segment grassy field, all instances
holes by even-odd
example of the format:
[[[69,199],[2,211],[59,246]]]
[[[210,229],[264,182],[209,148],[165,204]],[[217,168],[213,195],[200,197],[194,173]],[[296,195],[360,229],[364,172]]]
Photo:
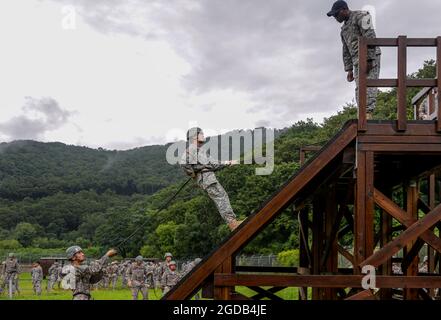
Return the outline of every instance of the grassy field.
[[[72,294],[70,290],[65,290],[56,288],[50,292],[46,291],[47,284],[47,280],[43,280],[42,285],[42,292],[41,296],[35,295],[33,291],[31,277],[28,273],[20,274],[19,289],[20,287],[20,294],[14,295],[13,300],[72,300]],[[91,294],[94,300],[132,300],[130,289],[121,289],[121,283],[119,282],[115,290],[109,289],[97,289],[92,291]],[[287,288],[275,294],[278,296],[286,300],[293,300],[298,298],[298,292],[297,288]],[[246,287],[236,287],[236,291],[249,297],[250,297],[258,293]],[[151,289],[149,291],[149,299],[153,300],[157,300],[161,298],[162,294],[160,289],[155,290]],[[9,298],[5,292],[0,296],[0,300],[9,300]],[[140,294],[138,298],[142,298]]]
[[[56,288],[50,292],[46,291],[47,284],[47,280],[43,280],[42,285],[42,292],[41,296],[34,295],[30,274],[25,273],[20,275],[19,282],[20,294],[14,295],[14,300],[72,300],[72,292],[69,290],[58,289]],[[115,290],[109,289],[102,289],[92,290],[91,294],[94,300],[132,300],[131,292],[128,288],[122,290],[120,282]],[[160,299],[162,291],[150,289],[149,292],[149,299],[156,300]],[[8,295],[4,293],[0,296],[0,300],[9,300]],[[140,294],[138,298],[142,298]]]

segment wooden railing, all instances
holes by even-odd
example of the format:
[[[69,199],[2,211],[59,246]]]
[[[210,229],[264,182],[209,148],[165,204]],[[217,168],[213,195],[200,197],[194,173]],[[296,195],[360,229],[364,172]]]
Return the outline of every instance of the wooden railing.
[[[407,114],[406,109],[407,103],[406,96],[408,87],[437,87],[439,92],[441,92],[441,36],[434,38],[407,38],[407,36],[400,36],[397,38],[368,38],[360,37],[359,42],[359,109],[358,107],[359,116],[358,127],[359,131],[367,131],[366,109],[367,105],[367,89],[370,87],[397,87],[397,131],[405,131],[407,128]],[[374,46],[387,47],[398,47],[398,72],[397,79],[367,79],[367,63],[368,47],[376,47]],[[407,79],[407,47],[437,47],[437,52],[436,56],[437,60],[437,79]],[[436,126],[438,132],[441,132],[441,110],[439,107]],[[441,95],[438,94],[438,105],[441,105]]]

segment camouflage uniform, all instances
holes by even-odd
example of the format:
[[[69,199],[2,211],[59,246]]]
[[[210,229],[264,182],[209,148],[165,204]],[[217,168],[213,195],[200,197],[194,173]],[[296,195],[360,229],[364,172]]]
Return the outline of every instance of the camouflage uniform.
[[[102,277],[102,271],[109,259],[105,254],[101,259],[94,261],[89,265],[85,265],[75,266],[75,287],[73,290],[73,300],[91,300],[90,291],[91,285],[96,283],[100,281]]]
[[[111,282],[113,291],[116,287],[116,286],[118,279],[118,272],[119,268],[118,263],[112,262],[112,263],[109,267],[108,273],[109,275],[109,281]]]
[[[12,285],[11,289],[13,294],[17,291],[19,291],[18,288],[18,275],[20,271],[20,267],[16,258],[8,258],[5,262],[3,269],[3,281],[0,292],[1,292],[7,287],[9,290],[9,286],[11,279],[12,281]]]
[[[176,285],[180,278],[180,277],[177,271],[172,271],[169,269],[167,269],[162,276],[161,281],[161,286],[163,291],[163,295],[167,294],[170,290],[172,287]]]
[[[182,157],[181,164],[185,172],[195,180],[199,187],[206,191],[209,196],[214,202],[221,216],[226,223],[229,223],[236,220],[236,216],[231,206],[228,195],[222,186],[218,181],[214,173],[216,171],[226,166],[226,165],[217,163],[206,156],[205,152],[200,152],[200,148],[195,145],[196,144],[191,143]]]
[[[59,271],[57,262],[54,262],[50,267],[48,270],[49,280],[48,278],[47,287],[47,291],[51,291],[53,288],[58,279]]]
[[[128,263],[129,262],[125,261],[119,267],[118,271],[121,276],[122,282],[122,288],[125,288],[127,284],[127,277],[126,273],[127,271]]]
[[[41,283],[43,279],[43,271],[41,266],[39,264],[31,269],[31,273],[33,288],[35,294],[40,295],[42,290],[41,287]]]
[[[349,18],[342,27],[341,32],[341,37],[343,45],[343,57],[345,72],[354,70],[354,75],[356,82],[356,98],[358,104],[359,65],[358,46],[358,41],[360,36],[368,38],[377,38],[372,23],[372,19],[369,13],[365,11],[351,11]],[[380,74],[381,51],[379,47],[368,48],[368,61],[372,61],[372,68],[368,74],[367,79],[378,79]],[[378,91],[378,88],[368,88],[367,99],[367,111],[372,112],[375,108]]]
[[[196,259],[187,263],[183,266],[182,271],[181,278],[182,278],[188,274],[197,264],[201,262],[201,260],[200,258],[196,258]],[[200,300],[201,298],[200,292],[198,291],[195,295],[195,300]]]
[[[152,274],[146,267],[143,263],[139,264],[135,262],[130,265],[127,271],[127,276],[129,280],[130,278],[131,284],[131,288],[133,300],[138,300],[138,294],[140,291],[143,297],[143,300],[148,300],[148,289],[146,284],[148,277],[152,277]]]

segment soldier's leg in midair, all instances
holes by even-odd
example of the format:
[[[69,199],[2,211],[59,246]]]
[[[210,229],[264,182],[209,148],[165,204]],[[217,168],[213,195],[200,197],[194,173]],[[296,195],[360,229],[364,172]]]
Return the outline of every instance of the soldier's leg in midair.
[[[206,188],[206,191],[209,196],[214,202],[220,214],[223,219],[227,224],[235,220],[236,220],[236,216],[231,206],[230,201],[228,195],[220,183],[214,183]]]

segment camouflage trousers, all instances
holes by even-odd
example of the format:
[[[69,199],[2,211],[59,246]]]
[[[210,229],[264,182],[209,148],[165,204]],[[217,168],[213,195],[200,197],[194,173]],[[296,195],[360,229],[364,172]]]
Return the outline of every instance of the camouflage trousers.
[[[40,295],[41,295],[42,290],[41,285],[41,280],[33,280],[33,289],[35,294]]]
[[[205,190],[208,194],[215,204],[222,218],[227,223],[229,223],[237,218],[231,206],[230,201],[228,195],[220,183],[216,182],[206,187]]]
[[[138,295],[140,291],[144,300],[148,300],[148,288],[145,286],[135,286],[131,288],[132,294],[133,301],[134,300],[138,300]]]
[[[378,92],[378,88],[371,87],[367,89],[367,112],[371,112],[375,109],[377,98]],[[378,79],[380,74],[381,64],[381,55],[377,55],[375,60],[373,62],[373,66],[368,74],[367,79]],[[358,106],[359,104],[359,67],[358,63],[354,65],[354,76],[356,83],[356,88],[355,93]]]
[[[116,287],[117,282],[118,278],[118,275],[115,275],[111,277],[112,289],[114,290]]]
[[[51,291],[56,283],[57,282],[57,278],[58,277],[50,275],[47,284],[47,291]]]
[[[10,284],[12,284],[11,287],[13,295],[16,291],[19,291],[18,286],[18,278],[17,273],[6,273],[3,279],[0,289],[0,293],[7,289],[8,292]]]

